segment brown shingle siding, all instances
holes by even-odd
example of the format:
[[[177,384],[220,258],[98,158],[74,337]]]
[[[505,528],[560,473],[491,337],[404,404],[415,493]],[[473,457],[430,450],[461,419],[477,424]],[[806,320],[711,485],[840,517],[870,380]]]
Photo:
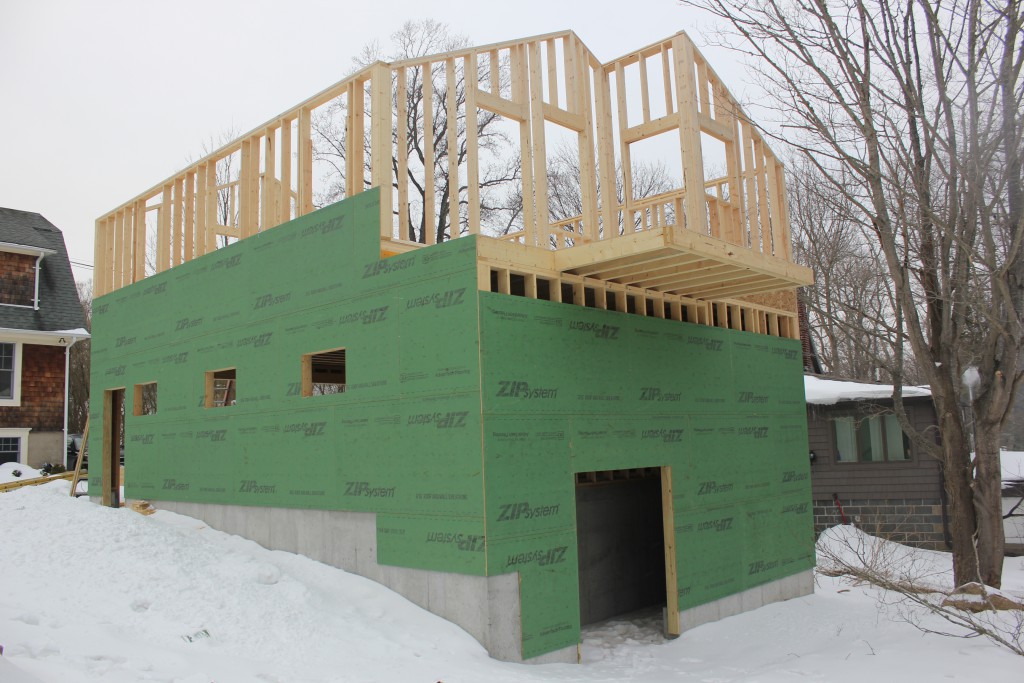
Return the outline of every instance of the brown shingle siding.
[[[6,304],[26,306],[33,306],[35,291],[35,275],[36,257],[29,255],[0,251],[0,304]]]
[[[22,354],[21,385],[21,405],[17,407],[0,407],[0,426],[5,427],[30,428],[36,431],[62,431],[64,415],[64,387],[65,347],[24,344]]]

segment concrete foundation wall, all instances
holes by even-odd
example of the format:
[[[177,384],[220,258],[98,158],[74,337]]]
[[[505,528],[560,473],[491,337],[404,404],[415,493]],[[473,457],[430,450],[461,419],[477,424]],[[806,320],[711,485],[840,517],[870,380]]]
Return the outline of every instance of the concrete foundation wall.
[[[807,570],[799,573],[751,588],[729,596],[692,608],[680,612],[680,621],[683,632],[701,625],[729,617],[773,603],[812,594],[814,590],[813,570]]]
[[[377,561],[377,526],[375,513],[279,508],[268,508],[166,501],[159,501],[159,508],[200,519],[213,528],[250,539],[269,549],[293,552],[378,582],[400,594],[419,606],[460,626],[481,643],[492,657],[505,661],[522,661],[519,577],[517,573],[486,577],[380,565]],[[578,648],[568,647],[527,660],[531,663],[578,662]]]
[[[65,445],[62,431],[54,432],[38,432],[34,431],[29,434],[27,447],[26,464],[34,468],[40,468],[44,463],[57,464],[63,464],[65,459]]]

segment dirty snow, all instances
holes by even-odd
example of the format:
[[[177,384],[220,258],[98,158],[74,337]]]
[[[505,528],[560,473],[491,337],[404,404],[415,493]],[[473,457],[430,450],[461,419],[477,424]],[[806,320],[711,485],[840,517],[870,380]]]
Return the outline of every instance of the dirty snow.
[[[443,683],[554,681],[568,683],[611,681],[740,682],[827,681],[835,683],[1019,680],[1024,660],[980,638],[966,640],[923,633],[880,604],[877,589],[819,575],[815,593],[691,630],[669,642],[658,635],[659,614],[648,612],[591,627],[584,633],[581,665],[521,665],[493,661],[476,641],[457,627],[422,610],[375,583],[293,554],[266,550],[249,541],[213,530],[197,520],[163,511],[145,517],[126,509],[110,509],[69,497],[67,481],[0,494],[0,646],[0,682],[159,681],[189,683],[376,681]],[[1024,557],[1007,559],[1003,591],[1024,596]],[[939,583],[950,562],[947,554],[924,554]],[[925,618],[925,624],[938,628],[945,625]]]

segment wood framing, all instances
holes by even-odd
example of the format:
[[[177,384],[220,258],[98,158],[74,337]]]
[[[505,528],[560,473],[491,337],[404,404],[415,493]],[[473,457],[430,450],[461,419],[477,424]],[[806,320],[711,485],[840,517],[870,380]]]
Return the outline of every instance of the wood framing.
[[[699,302],[709,312],[724,300],[812,283],[811,272],[792,263],[783,166],[687,35],[681,32],[607,62],[599,61],[573,32],[565,31],[391,63],[377,62],[298,104],[97,219],[95,297],[146,277],[146,246],[155,242],[150,260],[157,273],[222,246],[218,238],[244,239],[311,212],[325,174],[313,162],[312,120],[321,108],[340,102],[346,172],[345,197],[375,186],[381,190],[380,229],[383,257],[477,232],[511,245],[505,270],[539,275],[537,249],[554,254],[543,272],[566,282],[600,280],[612,303],[626,291],[644,290],[648,299],[668,302],[669,316],[679,297]],[[484,115],[498,115],[519,128],[518,147],[522,207],[518,224],[489,225],[483,182],[485,146],[477,122]],[[580,216],[561,216],[549,202],[548,171],[552,156],[551,126],[573,133],[578,157]],[[675,142],[659,146],[683,172],[676,189],[654,196],[639,196],[633,177],[634,146],[660,136]],[[789,329],[787,311],[756,316],[741,326],[764,333]],[[724,150],[725,176],[706,179],[708,165],[703,140]],[[413,185],[422,189],[422,202],[409,198]]]

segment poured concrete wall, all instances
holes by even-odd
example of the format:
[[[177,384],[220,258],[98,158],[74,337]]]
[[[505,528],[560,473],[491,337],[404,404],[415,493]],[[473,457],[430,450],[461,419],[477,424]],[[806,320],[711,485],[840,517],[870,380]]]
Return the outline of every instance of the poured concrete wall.
[[[522,661],[519,582],[517,573],[486,577],[381,565],[377,561],[377,522],[373,513],[277,508],[264,508],[165,501],[158,504],[159,508],[201,519],[213,528],[250,539],[269,549],[294,552],[376,581],[402,595],[414,603],[460,626],[481,643],[492,657],[507,661]],[[531,663],[565,662],[574,663],[579,660],[577,647],[567,647],[532,659]]]

